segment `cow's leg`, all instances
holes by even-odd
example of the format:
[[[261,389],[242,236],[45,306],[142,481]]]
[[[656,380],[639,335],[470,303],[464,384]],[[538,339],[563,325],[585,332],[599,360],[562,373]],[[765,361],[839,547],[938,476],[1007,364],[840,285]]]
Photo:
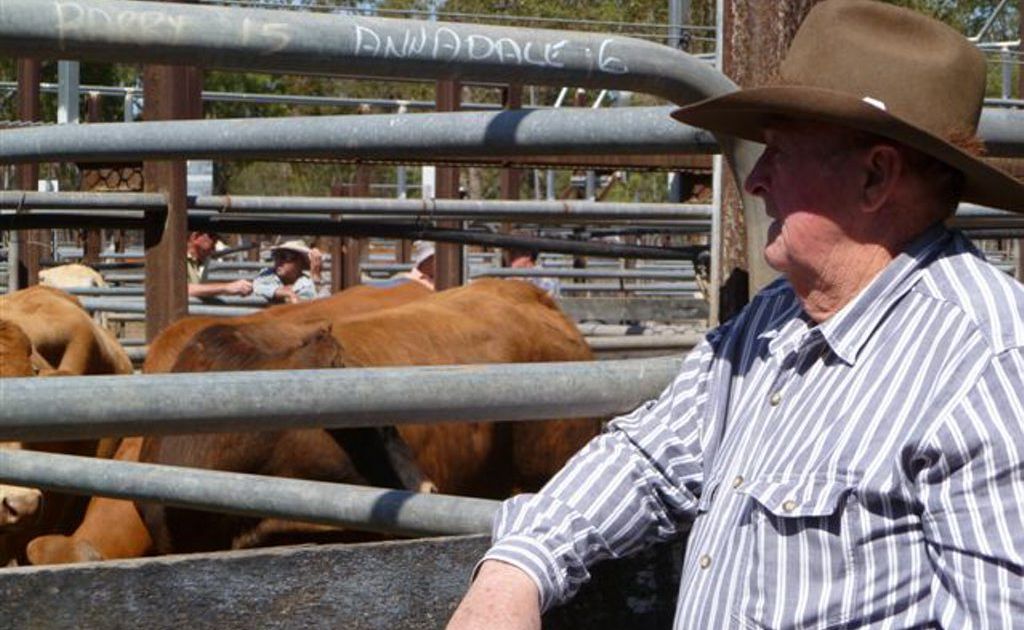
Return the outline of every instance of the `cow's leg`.
[[[91,358],[99,355],[100,350],[92,330],[85,328],[74,330],[66,346],[57,369],[63,373],[78,375],[92,374]]]
[[[82,523],[70,536],[54,535],[37,537],[29,543],[26,552],[29,561],[35,565],[67,563],[92,560],[141,557],[150,551],[152,543],[149,533],[133,502],[103,497],[95,497],[90,500]],[[134,437],[123,439],[113,458],[124,461],[138,461],[143,438]]]
[[[416,461],[414,453],[395,428],[389,427],[345,429],[333,429],[328,431],[348,455],[359,474],[371,485],[379,487],[397,488],[420,492],[424,491],[436,492],[436,486],[422,471]]]

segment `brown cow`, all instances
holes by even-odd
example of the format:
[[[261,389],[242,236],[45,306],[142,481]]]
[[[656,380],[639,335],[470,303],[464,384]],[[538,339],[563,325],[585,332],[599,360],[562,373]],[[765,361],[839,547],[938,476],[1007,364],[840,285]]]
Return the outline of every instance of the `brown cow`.
[[[140,461],[286,477],[295,477],[336,482],[396,486],[399,481],[388,467],[389,458],[385,447],[372,441],[372,430],[351,430],[333,433],[354,434],[337,440],[321,429],[191,435],[145,438]],[[340,367],[342,350],[330,333],[330,326],[308,326],[267,320],[240,325],[216,325],[199,332],[182,351],[173,368],[173,372],[300,369]],[[281,534],[297,528],[308,530],[307,526],[268,519],[247,518],[148,504],[139,504],[158,553],[201,551],[262,545],[267,533]],[[364,455],[368,449],[377,455],[366,469],[348,455],[357,452]]]
[[[340,360],[347,366],[382,366],[584,360],[591,359],[589,348],[574,326],[542,291],[524,282],[500,280],[485,280],[395,308],[333,324],[332,335],[341,348]],[[443,493],[501,498],[516,490],[534,490],[599,429],[595,420],[576,420],[539,423],[452,423],[402,426],[398,429],[415,454],[418,465]],[[211,465],[218,457],[225,461],[215,466],[237,469],[237,460],[224,453],[237,453],[237,449],[207,435],[198,438],[203,444],[184,449],[181,441],[172,449],[149,439],[141,460],[172,464]],[[283,338],[279,322],[249,322],[202,332],[180,354],[199,355],[223,344],[216,336],[267,336],[261,343]],[[184,520],[173,526],[166,524],[168,511],[141,505],[156,531],[183,530]],[[205,361],[213,367],[229,357],[208,357]],[[223,544],[227,536],[221,535],[218,544]],[[167,540],[174,549],[173,534]],[[264,455],[270,446],[262,444]]]
[[[290,304],[277,305],[249,315],[227,318],[204,316],[187,317],[176,322],[163,331],[150,345],[143,368],[144,373],[168,373],[183,347],[200,331],[212,325],[227,323],[236,325],[267,320],[285,321],[295,324],[306,324],[320,322],[336,322],[355,316],[397,306],[431,295],[431,291],[419,283],[409,283],[383,289],[360,284],[326,298]]]
[[[195,336],[211,326],[238,326],[266,321],[284,321],[292,325],[312,324],[322,322],[337,323],[355,315],[377,311],[431,295],[431,291],[416,282],[384,289],[360,285],[324,299],[272,307],[251,315],[229,318],[197,316],[182,319],[165,329],[150,345],[143,371],[147,373],[169,373],[184,349]],[[82,523],[70,536],[60,535],[43,536],[32,541],[27,548],[27,558],[33,564],[58,564],[100,559],[116,559],[142,556],[152,548],[152,540],[133,502],[105,497],[95,497],[90,500]],[[123,439],[113,459],[125,461],[138,461],[143,439],[135,437]]]
[[[592,360],[590,348],[575,326],[544,291],[529,283],[515,280],[480,279],[465,287],[445,291],[427,299],[385,311],[372,318],[362,316],[335,327],[334,334],[342,346],[345,365],[351,367],[539,362]],[[443,493],[494,498],[503,498],[516,491],[536,490],[574,453],[599,430],[599,422],[592,420],[562,420],[543,422],[501,423],[445,423],[426,425],[399,425],[399,432],[412,449],[423,472]]]
[[[39,375],[44,376],[106,374],[131,374],[131,361],[112,334],[95,323],[72,295],[53,288],[37,286],[0,297],[0,359],[0,376],[6,377]],[[60,493],[45,493],[46,501],[40,501],[41,493],[36,489],[2,485],[1,492],[3,548],[0,552],[0,560],[4,563],[22,554],[25,542],[42,533],[67,530],[80,520],[85,506],[85,499]],[[44,451],[110,457],[116,445],[116,440],[82,440],[23,444],[15,442],[3,443],[4,448],[30,448]]]
[[[590,350],[574,326],[542,291],[524,282],[495,280],[481,282],[368,316],[352,318],[332,328],[341,351],[334,361],[352,367],[540,361],[589,360]],[[598,430],[597,422],[590,420],[517,423],[451,423],[400,426],[398,431],[412,450],[420,468],[444,493],[501,498],[516,490],[535,490]],[[255,436],[188,436],[173,438],[146,438],[140,461],[177,465],[212,467],[227,470],[265,473],[275,453],[296,451],[275,434]],[[232,521],[231,517],[194,513],[189,518],[169,516],[173,509],[139,505],[161,551],[189,551],[227,547],[228,535],[237,546],[238,530],[212,525]],[[202,331],[183,351],[179,361],[198,362],[200,367],[252,367],[236,364],[237,357],[253,353],[240,352],[233,342],[240,335],[264,344],[288,335],[279,322],[262,322]],[[314,450],[307,441],[302,452]],[[316,479],[307,472],[297,475]],[[301,468],[310,464],[291,463]]]

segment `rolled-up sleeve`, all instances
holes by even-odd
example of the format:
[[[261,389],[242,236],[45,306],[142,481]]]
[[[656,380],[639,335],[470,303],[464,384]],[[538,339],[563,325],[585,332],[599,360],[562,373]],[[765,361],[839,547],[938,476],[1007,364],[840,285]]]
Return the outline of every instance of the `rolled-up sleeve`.
[[[538,494],[517,496],[505,502],[496,517],[493,532],[494,544],[484,558],[510,563],[526,572],[539,587],[543,611],[572,597],[589,578],[588,567],[603,559],[624,556],[657,542],[669,540],[679,533],[682,525],[694,518],[703,477],[703,457],[701,447],[701,430],[708,399],[708,383],[713,355],[713,334],[688,355],[679,374],[660,397],[611,422],[607,430],[584,447]]]

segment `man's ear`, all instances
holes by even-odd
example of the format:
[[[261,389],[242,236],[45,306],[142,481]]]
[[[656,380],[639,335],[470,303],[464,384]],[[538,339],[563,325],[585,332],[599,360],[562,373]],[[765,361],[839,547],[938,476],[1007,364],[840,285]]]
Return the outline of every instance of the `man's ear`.
[[[891,197],[894,189],[903,173],[904,166],[902,154],[893,146],[882,144],[877,144],[868,149],[862,162],[865,174],[861,190],[861,203],[863,211],[873,213],[879,211]]]

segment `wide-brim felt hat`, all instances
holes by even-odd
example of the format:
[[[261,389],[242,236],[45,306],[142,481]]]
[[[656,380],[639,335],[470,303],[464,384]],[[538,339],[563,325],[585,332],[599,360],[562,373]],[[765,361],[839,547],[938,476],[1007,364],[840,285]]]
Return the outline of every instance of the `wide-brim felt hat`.
[[[289,251],[298,253],[302,255],[308,263],[310,258],[311,248],[306,245],[302,240],[291,240],[272,247],[271,248],[271,253],[274,253],[278,251]]]
[[[1024,213],[1024,183],[985,162],[966,149],[976,132],[986,87],[986,66],[983,54],[958,31],[920,13],[871,0],[826,0],[809,11],[779,69],[779,78],[768,86],[743,90],[705,100],[674,111],[671,116],[682,122],[723,134],[763,143],[765,128],[780,120],[808,121],[840,125],[891,139],[947,164],[965,175],[963,200]]]

